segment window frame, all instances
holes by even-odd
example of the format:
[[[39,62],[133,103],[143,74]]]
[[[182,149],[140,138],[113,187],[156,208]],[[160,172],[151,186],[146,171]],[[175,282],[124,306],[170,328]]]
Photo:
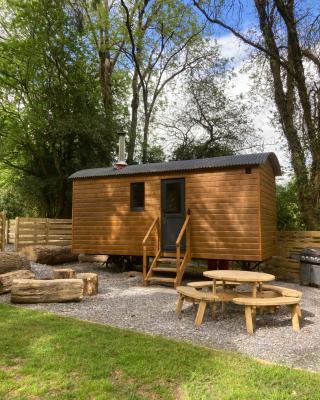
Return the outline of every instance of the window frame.
[[[145,210],[145,183],[144,181],[140,181],[138,182],[131,182],[130,185],[130,211],[135,212],[141,212]],[[141,207],[135,207],[133,203],[133,199],[134,189],[132,188],[136,185],[142,185],[143,187],[143,206]]]

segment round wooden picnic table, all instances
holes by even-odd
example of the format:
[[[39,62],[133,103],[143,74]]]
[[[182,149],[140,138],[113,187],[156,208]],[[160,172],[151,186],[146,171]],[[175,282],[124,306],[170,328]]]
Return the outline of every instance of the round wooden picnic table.
[[[262,282],[267,282],[275,280],[275,276],[270,274],[251,271],[229,270],[214,270],[212,271],[206,271],[202,274],[209,278],[213,279],[213,294],[216,294],[216,281],[220,280],[224,282],[228,281],[232,281],[242,283],[249,283],[253,284],[252,296],[255,298],[257,295],[257,286],[262,284]]]

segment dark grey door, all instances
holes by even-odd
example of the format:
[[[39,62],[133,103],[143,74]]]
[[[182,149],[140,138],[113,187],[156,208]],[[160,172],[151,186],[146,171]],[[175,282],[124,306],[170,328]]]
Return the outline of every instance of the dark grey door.
[[[184,179],[168,179],[166,180],[162,180],[162,250],[171,251],[175,251],[176,248],[175,243],[184,222],[185,216],[185,183]],[[181,248],[185,250],[185,237],[181,244]]]

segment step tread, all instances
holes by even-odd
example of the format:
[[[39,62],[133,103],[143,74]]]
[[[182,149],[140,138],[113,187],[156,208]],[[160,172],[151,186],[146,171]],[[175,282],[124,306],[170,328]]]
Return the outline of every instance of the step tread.
[[[148,277],[148,281],[164,282],[173,283],[175,282],[175,278],[158,277],[154,276],[149,278]]]
[[[159,263],[168,264],[176,264],[176,258],[167,258],[161,257],[163,258],[159,258],[158,261]],[[180,258],[181,262],[183,258]]]
[[[153,271],[156,272],[169,272],[176,273],[177,271],[177,269],[176,268],[164,267],[157,267],[153,268]]]

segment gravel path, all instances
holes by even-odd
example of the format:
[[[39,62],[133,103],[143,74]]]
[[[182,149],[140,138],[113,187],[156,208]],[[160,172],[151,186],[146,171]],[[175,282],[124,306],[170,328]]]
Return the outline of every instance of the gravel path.
[[[44,304],[28,305],[24,307],[51,311],[61,315],[70,316],[110,325],[193,342],[213,348],[219,348],[238,351],[264,360],[312,370],[320,371],[320,289],[304,287],[298,285],[278,282],[282,285],[303,291],[302,308],[303,315],[302,328],[299,333],[292,331],[290,313],[288,309],[283,308],[275,315],[269,315],[257,316],[257,328],[253,336],[246,335],[243,309],[232,304],[228,305],[225,317],[218,312],[215,321],[210,320],[209,311],[205,316],[203,325],[198,328],[194,328],[195,307],[186,303],[181,319],[175,315],[175,307],[177,296],[173,289],[159,286],[143,287],[141,276],[129,277],[127,273],[110,273],[97,264],[82,263],[64,265],[75,269],[79,272],[96,272],[99,276],[99,294],[85,299],[80,303]],[[51,278],[53,267],[33,263],[32,268],[38,278]],[[10,303],[10,294],[0,296],[0,303]]]

